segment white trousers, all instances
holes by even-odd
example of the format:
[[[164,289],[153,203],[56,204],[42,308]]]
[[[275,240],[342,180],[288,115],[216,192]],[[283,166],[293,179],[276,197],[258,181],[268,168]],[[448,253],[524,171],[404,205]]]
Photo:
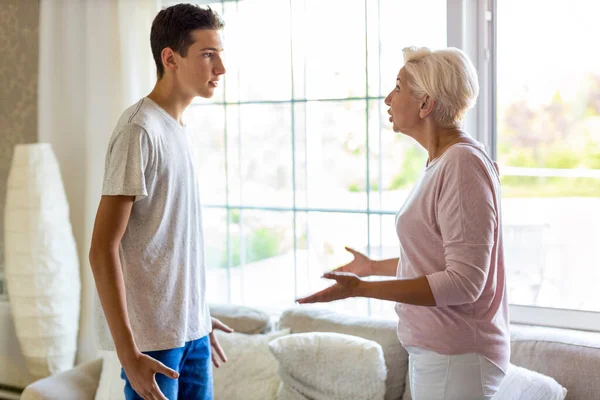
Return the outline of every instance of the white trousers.
[[[413,400],[478,400],[491,399],[498,390],[505,375],[503,371],[483,356],[475,353],[447,356],[423,348],[408,346],[407,350],[409,354],[409,381],[411,393]]]

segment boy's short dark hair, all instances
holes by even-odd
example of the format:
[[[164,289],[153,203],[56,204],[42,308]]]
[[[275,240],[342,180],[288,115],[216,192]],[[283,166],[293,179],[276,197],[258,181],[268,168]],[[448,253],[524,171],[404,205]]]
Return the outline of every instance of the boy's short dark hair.
[[[164,74],[164,68],[161,58],[161,53],[164,48],[168,47],[182,56],[185,57],[190,46],[193,42],[191,32],[198,29],[205,29],[218,30],[222,28],[224,24],[220,16],[209,7],[206,9],[202,8],[197,5],[187,4],[178,4],[159,11],[152,24],[150,37],[151,47],[157,70],[158,79],[162,78]]]

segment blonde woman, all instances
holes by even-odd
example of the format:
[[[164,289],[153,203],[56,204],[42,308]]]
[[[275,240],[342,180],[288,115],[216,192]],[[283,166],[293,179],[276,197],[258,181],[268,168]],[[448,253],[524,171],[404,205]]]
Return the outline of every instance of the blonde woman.
[[[476,70],[466,55],[455,47],[431,52],[428,48],[405,48],[404,52],[405,62],[397,77],[395,87],[385,100],[394,131],[412,137],[427,150],[429,157],[420,178],[397,215],[396,225],[400,246],[400,258],[376,261],[351,249],[353,261],[323,276],[337,281],[332,287],[297,301],[301,303],[326,302],[351,297],[366,297],[394,301],[399,319],[398,334],[400,341],[409,353],[409,376],[413,400],[450,400],[491,399],[503,380],[510,357],[508,315],[503,254],[500,181],[496,165],[485,152],[484,147],[461,128],[464,115],[475,103],[478,93],[478,83]],[[360,278],[371,275],[392,276],[397,278],[384,281],[365,281]]]

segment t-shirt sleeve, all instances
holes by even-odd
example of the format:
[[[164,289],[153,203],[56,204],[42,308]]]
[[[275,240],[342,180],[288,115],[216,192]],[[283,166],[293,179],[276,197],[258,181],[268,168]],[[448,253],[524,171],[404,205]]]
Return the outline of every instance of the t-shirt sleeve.
[[[135,124],[126,124],[116,135],[107,152],[102,195],[126,195],[135,196],[135,201],[142,199],[148,195],[146,181],[146,172],[152,152],[152,145],[147,133],[143,128]]]
[[[478,156],[470,152],[460,151],[452,157],[444,167],[440,183],[440,189],[436,207],[436,215],[444,246],[446,269],[427,276],[434,297],[438,306],[448,306],[466,304],[475,302],[481,294],[485,285],[490,265],[497,224],[497,208],[492,181],[495,172],[490,171],[487,163]]]

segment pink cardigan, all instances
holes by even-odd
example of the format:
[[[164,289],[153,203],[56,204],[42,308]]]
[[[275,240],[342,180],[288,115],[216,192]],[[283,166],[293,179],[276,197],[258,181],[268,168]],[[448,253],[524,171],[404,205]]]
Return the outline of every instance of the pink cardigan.
[[[506,372],[510,356],[510,344],[508,310],[502,241],[501,190],[497,167],[481,146],[460,143],[452,146],[428,165],[397,216],[396,223],[400,247],[400,259],[397,272],[398,279],[416,278],[425,275],[431,287],[437,306],[430,307],[396,304],[396,311],[399,317],[398,336],[403,346],[417,346],[448,355],[478,352]]]

